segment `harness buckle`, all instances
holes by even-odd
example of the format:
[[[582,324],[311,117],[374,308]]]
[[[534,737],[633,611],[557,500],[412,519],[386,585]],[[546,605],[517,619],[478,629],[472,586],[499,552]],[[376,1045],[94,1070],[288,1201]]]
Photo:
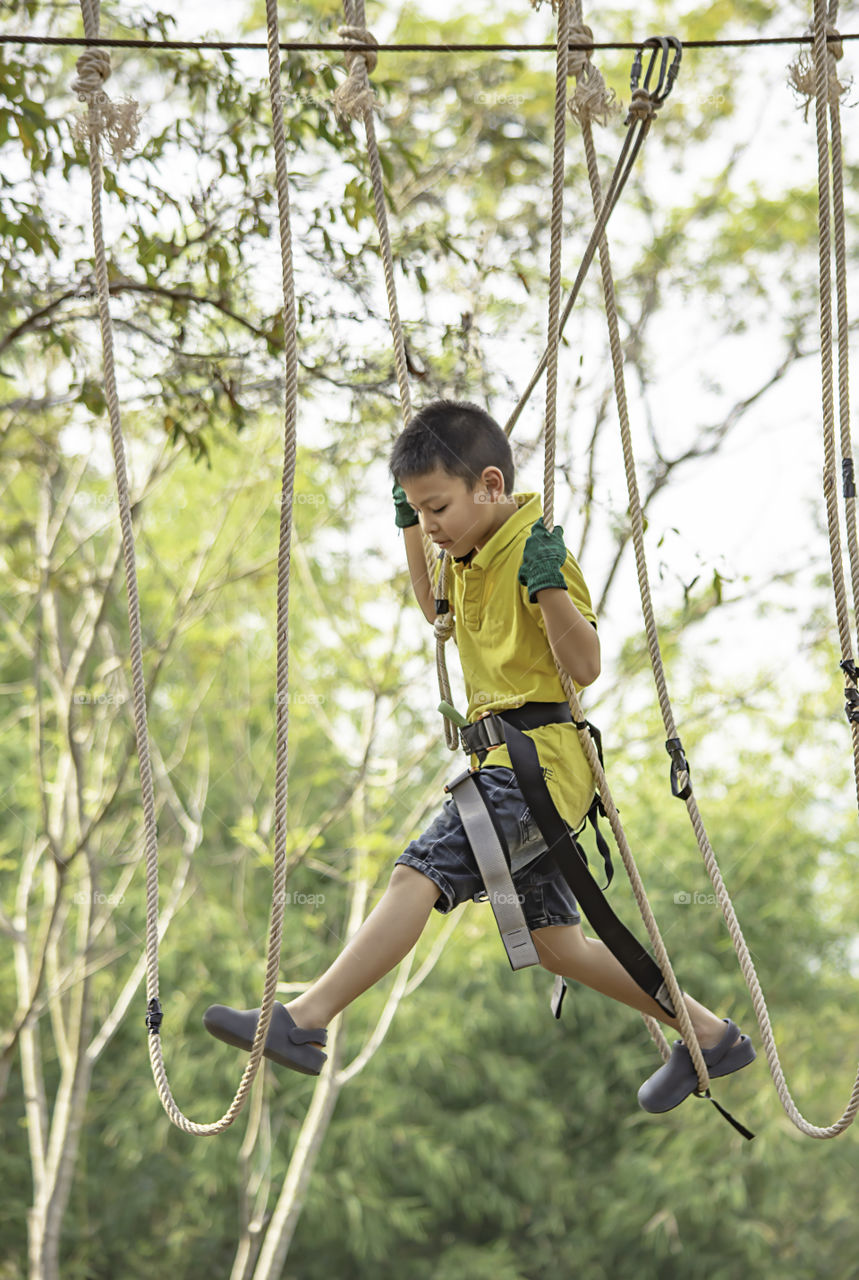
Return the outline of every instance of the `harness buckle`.
[[[460,730],[463,746],[466,752],[478,755],[482,759],[489,750],[504,744],[506,740],[500,719],[493,713],[489,713]]]
[[[685,800],[692,794],[691,777],[690,769],[679,736],[666,741],[666,749],[671,759],[670,783],[673,796]]]

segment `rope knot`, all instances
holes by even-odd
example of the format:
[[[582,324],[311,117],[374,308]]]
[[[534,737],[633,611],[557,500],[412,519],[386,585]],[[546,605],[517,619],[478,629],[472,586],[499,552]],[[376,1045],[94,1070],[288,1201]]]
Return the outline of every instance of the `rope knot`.
[[[72,137],[79,142],[88,142],[91,147],[100,148],[102,141],[106,140],[117,164],[126,151],[132,149],[137,143],[141,113],[137,102],[129,98],[114,102],[101,87],[111,74],[111,64],[108,49],[92,47],[85,49],[77,61],[77,76],[71,87],[79,100],[88,104],[86,113],[75,117],[72,126]]]
[[[795,60],[788,68],[788,83],[803,101],[804,117],[807,121],[810,106],[816,95],[816,77],[813,48],[803,48]],[[835,26],[827,22],[825,28],[827,39],[827,61],[828,101],[833,103],[838,101],[847,91],[850,86],[840,83],[837,71],[837,63],[843,56],[843,45],[840,34]],[[814,32],[809,28],[805,34],[811,36]]]
[[[569,100],[569,109],[572,116],[581,124],[593,121],[605,126],[610,116],[619,110],[614,91],[607,88],[602,74],[591,62],[590,49],[579,47],[593,45],[593,32],[589,26],[582,24],[571,28],[569,39],[570,50],[568,72],[576,77],[576,88]]]
[[[335,112],[343,119],[356,118],[372,108],[375,100],[375,94],[368,77],[376,67],[378,42],[371,32],[362,27],[346,26],[339,29],[338,35],[349,44],[363,44],[371,47],[364,49],[344,48],[344,58],[348,72],[346,80],[335,90],[334,99]]]
[[[454,629],[454,625],[453,616],[449,613],[437,615],[433,623],[435,636],[438,641],[443,644],[448,640],[453,633]]]
[[[571,27],[569,38],[570,51],[568,62],[568,74],[574,75],[578,78],[584,74],[590,62],[590,51],[588,47],[583,48],[579,46],[589,46],[593,44],[593,33],[590,27],[584,25]]]
[[[632,91],[632,96],[626,120],[627,125],[635,120],[646,120],[655,117],[658,109],[650,92],[644,88],[638,87]]]
[[[77,77],[72,86],[72,91],[76,93],[80,101],[87,101],[100,91],[104,82],[111,76],[111,65],[109,52],[106,48],[92,47],[84,50],[76,62]]]

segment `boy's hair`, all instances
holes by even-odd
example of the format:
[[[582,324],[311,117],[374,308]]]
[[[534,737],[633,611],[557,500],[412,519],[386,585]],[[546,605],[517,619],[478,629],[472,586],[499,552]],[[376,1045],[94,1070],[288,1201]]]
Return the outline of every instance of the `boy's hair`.
[[[491,416],[475,404],[441,399],[434,401],[420,409],[396,440],[389,461],[390,470],[397,482],[428,473],[440,465],[447,473],[464,478],[469,488],[473,489],[484,469],[490,466],[497,467],[502,473],[506,494],[512,494],[514,481],[514,464],[510,444],[504,432]]]

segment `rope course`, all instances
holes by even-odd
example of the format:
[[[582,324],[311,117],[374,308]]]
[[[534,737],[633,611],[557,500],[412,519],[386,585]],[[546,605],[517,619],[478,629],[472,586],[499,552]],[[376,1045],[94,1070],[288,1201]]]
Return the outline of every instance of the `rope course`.
[[[99,37],[99,0],[81,0],[85,38],[1,36],[0,43],[89,46],[79,60],[75,90],[88,107],[82,130],[89,143],[95,271],[111,440],[115,465],[128,601],[134,716],[143,803],[147,898],[146,956],[148,1051],[160,1099],[171,1121],[190,1135],[210,1136],[224,1131],[242,1110],[260,1065],[276,993],[285,901],[288,776],[288,648],[290,556],[297,411],[297,343],[286,146],[280,78],[281,50],[340,51],[349,73],[335,94],[334,106],[342,120],[360,119],[364,127],[403,424],[412,418],[406,347],[396,291],[395,270],[375,123],[375,94],[370,78],[380,52],[555,51],[556,61],[547,336],[545,353],[505,427],[509,435],[544,371],[546,375],[544,482],[544,520],[553,528],[559,345],[563,329],[594,256],[599,257],[627,487],[634,553],[646,635],[669,752],[671,791],[684,801],[750,992],[770,1070],[786,1114],[801,1132],[814,1138],[834,1138],[852,1123],[859,1108],[859,1070],[847,1105],[839,1120],[825,1128],[808,1123],[795,1106],[785,1081],[760,983],[699,811],[667,687],[651,595],[644,543],[644,520],[637,480],[624,378],[622,344],[606,228],[652,124],[673,83],[682,53],[677,40],[650,40],[643,45],[596,41],[583,20],[581,0],[557,0],[557,41],[545,45],[378,44],[366,27],[364,0],[345,0],[340,43],[280,41],[276,0],[266,0],[267,42],[110,40]],[[231,1105],[219,1120],[204,1125],[187,1119],[174,1101],[162,1060],[158,974],[158,855],[155,804],[147,725],[139,599],[131,509],[113,352],[113,336],[101,206],[103,141],[117,152],[132,144],[137,122],[136,103],[111,104],[100,88],[110,74],[109,47],[159,49],[267,49],[280,229],[286,365],[284,443],[277,597],[277,726],[273,889],[263,997],[251,1053]],[[825,464],[824,480],[837,617],[859,802],[859,670],[854,660],[840,537],[835,436],[831,263],[834,236],[839,411],[846,529],[854,606],[859,599],[859,564],[849,403],[846,249],[837,63],[845,37],[836,31],[838,0],[813,0],[812,29],[804,36],[684,42],[688,49],[792,44],[811,47],[793,67],[794,82],[814,98],[818,148],[821,369]],[[576,727],[697,1074],[699,1095],[709,1098],[709,1078],[701,1050],[570,676],[557,666]],[[568,108],[580,124],[596,222],[570,295],[561,309],[566,118]],[[605,194],[600,181],[592,125],[612,112],[612,99],[589,56],[597,49],[636,49],[626,137]],[[443,700],[451,702],[444,648],[454,629],[447,599],[448,553],[441,553],[435,631],[439,687]],[[644,1019],[665,1060],[671,1051],[655,1019]],[[452,751],[460,746],[456,727],[445,718],[446,743]],[[423,537],[429,574],[435,566],[430,541]],[[576,93],[568,95],[569,76],[576,76]]]

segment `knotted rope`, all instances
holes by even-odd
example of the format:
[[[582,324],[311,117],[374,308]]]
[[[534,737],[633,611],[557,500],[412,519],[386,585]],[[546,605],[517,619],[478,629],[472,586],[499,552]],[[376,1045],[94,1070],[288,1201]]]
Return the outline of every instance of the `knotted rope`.
[[[75,118],[72,131],[76,141],[89,143],[90,147],[100,147],[105,140],[110,147],[114,160],[118,163],[126,151],[133,149],[137,142],[141,112],[137,102],[129,97],[113,102],[103,90],[103,86],[111,74],[110,54],[106,48],[86,48],[76,62],[77,76],[71,87],[80,101],[88,103],[88,111]]]
[[[402,419],[405,427],[412,418],[412,409],[405,341],[397,297],[394,264],[380,154],[374,119],[375,94],[368,77],[377,66],[376,39],[366,27],[364,0],[344,0],[345,25],[338,34],[350,44],[367,45],[367,50],[344,49],[348,75],[334,94],[335,109],[342,120],[361,119],[364,125],[377,228],[385,283]],[[437,674],[440,696],[445,701],[452,700],[445,656],[445,644],[453,633],[453,620],[449,613],[437,615],[434,625]],[[446,600],[448,556],[442,553],[436,594]],[[453,752],[459,747],[457,729],[443,718],[446,745]],[[423,545],[430,582],[435,568],[435,555],[430,540],[423,534]]]
[[[586,121],[595,121],[605,127],[611,117],[620,110],[615,92],[606,86],[602,73],[592,62],[589,48],[593,43],[593,32],[589,26],[579,23],[571,28],[569,35],[570,50],[568,57],[567,75],[575,77],[576,85],[568,104],[571,115],[581,124]]]
[[[554,523],[554,484],[558,347],[560,339],[558,320],[561,283],[561,246],[563,213],[565,124],[569,34],[569,0],[557,0],[558,21],[550,263],[544,482],[544,522],[550,530]],[[688,1047],[697,1072],[699,1089],[706,1092],[709,1079],[690,1017],[612,796],[572,680],[556,660],[556,667],[577,727],[581,744],[589,764],[626,870],[676,1017],[681,1034]],[[670,1049],[655,1020],[645,1016],[645,1021],[665,1060],[670,1056]],[[590,119],[584,118],[582,126],[595,157]],[[600,261],[604,263],[607,250],[605,235],[600,233]],[[575,18],[579,29],[583,28],[581,5],[577,2]],[[597,216],[600,210],[595,199]]]
[[[278,575],[277,743],[273,893],[264,990],[258,1024],[250,1056],[233,1101],[219,1121],[199,1125],[184,1116],[173,1098],[163,1061],[160,1028],[163,1015],[159,999],[158,944],[158,849],[155,801],[149,746],[139,598],[131,507],[114,362],[113,335],[101,207],[102,173],[98,136],[100,90],[92,87],[106,78],[104,60],[86,57],[76,85],[87,95],[89,114],[88,128],[95,269],[103,351],[105,389],[116,477],[128,604],[134,719],[143,806],[146,873],[146,988],[150,1062],[161,1102],[171,1121],[186,1133],[201,1136],[216,1135],[232,1124],[246,1100],[261,1062],[276,991],[285,903],[288,748],[288,608],[292,495],[296,453],[297,345],[289,217],[287,165],[281,98],[276,0],[267,0],[269,67],[278,194],[283,275],[286,378],[285,437]],[[99,33],[99,0],[81,0],[86,38],[96,38]]]
[[[675,744],[671,767],[677,792],[684,799],[698,845],[728,927],[752,1001],[770,1069],[783,1109],[797,1128],[808,1136],[822,1139],[837,1136],[852,1123],[859,1108],[859,1071],[848,1104],[839,1120],[827,1127],[812,1126],[799,1112],[788,1089],[780,1063],[767,1008],[751,955],[723,880],[692,789],[689,769],[678,737],[660,651],[644,547],[644,521],[637,482],[623,372],[623,360],[612,274],[608,253],[601,245],[600,254],[605,300],[629,500],[629,509],[637,572],[649,652],[669,747]],[[830,78],[828,74],[823,0],[815,0],[815,63],[817,70],[818,135],[822,113],[824,138],[826,125],[825,113],[830,91]],[[595,212],[602,204],[595,149],[584,128],[588,166]],[[829,240],[821,251],[821,296],[829,296]],[[824,419],[832,420],[831,367],[827,385],[824,355]],[[837,510],[833,546],[833,572],[836,583],[840,575],[840,549],[836,555],[837,533]],[[831,323],[828,332],[822,300],[822,352],[831,348]],[[828,164],[821,158],[820,187],[828,193]],[[686,1041],[689,1048],[701,1081],[701,1070],[696,1059],[695,1046]],[[855,760],[859,724],[853,722]],[[842,609],[839,603],[839,627],[842,631]],[[827,462],[827,476],[834,469]],[[582,733],[583,745],[591,758]]]
[[[814,46],[810,48],[803,47],[792,64],[788,67],[788,81],[798,95],[804,99],[804,117],[807,121],[810,106],[817,99],[817,73]],[[837,63],[843,56],[843,46],[839,33],[834,25],[834,14],[825,24],[824,33],[827,54],[826,93],[829,102],[838,102],[847,90],[847,86],[841,84],[838,76]],[[805,36],[815,36],[814,25],[805,32]],[[834,7],[837,11],[837,2]]]
[[[348,73],[346,80],[334,91],[334,107],[341,118],[359,118],[367,111],[372,111],[375,100],[375,94],[368,78],[377,65],[376,38],[366,28],[355,26],[344,26],[337,32],[343,40],[370,46],[366,50],[344,49],[344,56]]]

